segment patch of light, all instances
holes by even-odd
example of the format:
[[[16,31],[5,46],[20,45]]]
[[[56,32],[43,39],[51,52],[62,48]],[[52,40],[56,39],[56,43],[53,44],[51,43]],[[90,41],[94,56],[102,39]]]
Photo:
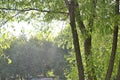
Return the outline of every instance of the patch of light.
[[[17,23],[19,22],[15,22],[9,23],[7,25],[6,30],[13,34],[14,36],[19,37],[19,36],[23,35],[28,38],[32,35],[34,34],[34,27],[30,24],[26,23],[28,22],[20,21],[22,22]]]
[[[52,32],[51,30],[52,33],[50,33],[54,36],[53,37],[57,36],[59,32],[65,28],[66,22],[64,21],[53,21],[51,24],[51,25],[53,28]]]
[[[17,22],[11,22],[5,25],[6,30],[11,33],[12,33],[13,36],[17,37],[17,38],[21,36],[21,35],[26,37],[28,39],[32,36],[34,36],[36,32],[40,32],[38,31],[42,32],[42,31],[39,30],[41,29],[36,30],[35,22],[33,25],[33,23],[29,23],[29,25],[27,22],[23,21],[20,22],[19,23]],[[49,27],[50,27],[51,31],[50,29],[51,33],[49,33],[53,36],[50,37],[56,37],[60,31],[64,29],[65,25],[65,22],[63,21],[52,21],[51,23],[43,25]],[[36,23],[40,26],[37,26],[43,28],[42,26],[44,26],[40,23]],[[43,35],[49,35],[47,34],[46,34],[43,32]]]

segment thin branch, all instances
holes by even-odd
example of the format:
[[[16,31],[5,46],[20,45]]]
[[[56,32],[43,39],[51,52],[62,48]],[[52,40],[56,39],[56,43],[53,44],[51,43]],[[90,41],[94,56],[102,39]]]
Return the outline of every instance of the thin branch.
[[[0,8],[0,10],[5,11],[18,11],[18,13],[13,16],[12,16],[7,20],[1,23],[3,24],[0,24],[0,28],[1,27],[7,23],[8,21],[16,16],[21,12],[32,11],[37,11],[50,13],[57,13],[64,14],[68,14],[68,12],[64,12],[58,11],[60,12],[55,11],[45,10],[41,10],[33,8],[20,9],[16,9],[12,8],[8,9],[10,8]]]
[[[13,16],[12,16],[7,20],[3,22],[2,23],[0,26],[1,27],[4,25],[11,19],[18,15],[20,12],[17,13]]]
[[[68,14],[68,12],[56,11],[44,10],[37,9],[33,8],[19,9],[9,8],[11,9],[7,8],[0,8],[0,10],[11,11],[19,11],[23,12],[28,11],[34,11],[32,10],[37,11],[51,13],[49,12],[54,13],[55,13]]]

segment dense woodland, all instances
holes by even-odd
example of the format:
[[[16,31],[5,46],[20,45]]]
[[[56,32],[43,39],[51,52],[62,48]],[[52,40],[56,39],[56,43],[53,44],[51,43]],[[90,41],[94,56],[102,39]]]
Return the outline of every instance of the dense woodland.
[[[120,0],[0,0],[0,76],[1,80],[5,80],[11,78],[16,78],[16,80],[22,80],[26,79],[30,76],[36,76],[40,75],[47,76],[58,76],[62,80],[120,80],[120,22]],[[25,22],[30,25],[34,26],[34,34],[32,33],[33,31],[28,31],[29,34],[26,34],[26,32],[23,28],[19,36],[15,36],[16,33],[13,34],[10,29],[14,32],[16,31],[14,23],[21,23]],[[56,35],[54,28],[59,28],[59,33],[58,31]],[[60,22],[65,23],[61,29],[58,25],[63,23]],[[48,25],[52,23],[54,25]],[[28,27],[27,25],[22,27]]]

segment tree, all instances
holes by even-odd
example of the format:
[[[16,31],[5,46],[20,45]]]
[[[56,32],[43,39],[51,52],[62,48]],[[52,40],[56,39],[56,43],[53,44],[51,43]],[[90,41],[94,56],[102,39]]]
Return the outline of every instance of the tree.
[[[113,25],[114,23],[114,26],[119,26],[119,11],[117,13],[117,15],[116,15],[114,6],[117,5],[114,3],[118,3],[116,4],[119,5],[119,0],[116,1],[118,2],[111,0],[101,0],[103,1],[93,0],[88,1],[80,0],[51,0],[53,1],[47,0],[43,1],[43,0],[38,1],[36,0],[25,1],[23,0],[16,2],[18,1],[14,1],[15,4],[14,5],[12,0],[8,2],[2,1],[2,5],[0,9],[2,10],[2,15],[4,12],[4,19],[11,19],[10,15],[11,16],[14,13],[18,13],[20,14],[14,18],[29,20],[30,19],[36,19],[41,20],[37,18],[41,16],[40,14],[42,13],[44,14],[43,16],[45,21],[58,20],[63,20],[67,21],[69,15],[69,18],[73,42],[74,48],[76,56],[76,61],[79,79],[80,80],[88,79],[89,80],[95,80],[99,78],[103,80],[105,76],[106,75],[106,79],[110,80],[112,69],[113,67],[116,50],[117,48],[114,47],[117,43],[117,39],[115,40],[114,38],[115,38],[119,37],[117,36],[118,31],[117,27],[114,27],[117,29],[114,29]],[[108,73],[110,74],[105,74],[106,69],[108,66],[107,64],[109,59],[108,59],[110,55],[110,50],[112,51],[111,54],[112,63],[109,63]],[[111,37],[112,31],[114,31],[114,33],[112,33],[117,35],[114,35],[113,34],[113,41],[114,43],[114,39],[116,42],[115,44],[113,43],[113,48],[115,50],[111,50],[110,45],[112,44],[110,43],[112,38]],[[29,16],[31,17],[23,16],[28,13],[29,13]],[[12,11],[10,12],[13,12],[9,15],[8,16],[8,12]],[[99,63],[103,64],[104,62],[104,65],[99,65]],[[103,73],[100,69],[104,69]],[[108,44],[104,43],[108,41]],[[96,59],[96,57],[99,57],[99,59]],[[117,10],[119,10],[119,8],[118,6]],[[84,62],[84,57],[85,55],[85,60]],[[101,72],[101,74],[100,76],[100,73],[97,72]],[[82,49],[84,48],[84,52]],[[110,38],[110,40],[107,39]],[[83,54],[81,53],[84,53],[84,56]],[[108,54],[103,54],[106,53]],[[101,60],[104,59],[103,61]],[[100,62],[102,61],[103,63]],[[102,73],[104,74],[103,76]],[[84,43],[84,47],[83,46]]]
[[[114,21],[114,25],[113,38],[112,49],[110,58],[108,70],[106,76],[105,80],[110,80],[111,76],[113,70],[115,57],[117,48],[118,38],[118,22],[117,19],[115,23]],[[115,9],[115,15],[119,15],[119,0],[116,0],[116,2],[115,6],[116,4]]]
[[[53,71],[53,73],[55,76],[59,76],[61,80],[62,79],[65,79],[65,75],[61,73],[64,73],[64,70],[66,70],[70,67],[67,67],[67,63],[68,64],[64,57],[64,55],[66,51],[64,49],[60,48],[59,49],[55,43],[55,46],[52,42],[43,40],[41,41],[38,40],[40,39],[34,38],[33,39],[31,38],[28,42],[24,37],[14,41],[9,49],[5,50],[5,52],[4,52],[12,61],[12,63],[8,65],[6,74],[10,74],[9,77],[12,77],[10,76],[15,75],[14,77],[16,78],[18,76],[22,78],[26,78],[30,76],[39,76],[37,75],[49,76],[48,72],[51,71]],[[4,69],[3,67],[3,70],[6,70],[6,68]],[[4,67],[6,67],[5,65]],[[8,71],[9,70],[11,71]]]
[[[80,49],[78,36],[76,27],[75,18],[75,5],[76,5],[74,0],[71,0],[70,4],[68,1],[65,1],[66,5],[68,6],[70,18],[70,22],[72,33],[73,38],[73,42],[75,50],[76,58],[78,71],[79,79],[84,80],[84,70],[82,60],[81,53]]]

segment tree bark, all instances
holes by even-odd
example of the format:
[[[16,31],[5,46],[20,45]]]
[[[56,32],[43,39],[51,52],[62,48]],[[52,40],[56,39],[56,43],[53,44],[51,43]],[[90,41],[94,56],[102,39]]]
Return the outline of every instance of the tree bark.
[[[118,21],[116,19],[113,33],[113,38],[112,49],[110,59],[108,68],[107,73],[105,79],[106,80],[110,80],[112,73],[114,65],[114,62],[116,53],[118,38],[117,40],[118,36]],[[118,15],[119,13],[119,0],[116,0],[115,13],[115,15]]]
[[[112,49],[110,59],[108,68],[105,80],[110,80],[113,69],[115,56],[116,54],[117,44],[118,30],[118,26],[114,26],[113,38]]]
[[[74,47],[75,51],[76,58],[78,71],[79,80],[84,80],[84,70],[83,66],[81,53],[80,49],[79,40],[76,27],[75,18],[75,2],[76,1],[72,0],[70,2],[67,0],[65,0],[66,5],[68,6],[70,18],[70,24],[72,32],[73,40]]]
[[[91,70],[87,71],[88,75],[88,80],[96,80],[96,76],[94,75],[95,73],[95,69],[93,67],[93,62],[90,62],[91,58],[92,59],[91,55],[92,56],[91,50],[92,46],[92,35],[91,37],[93,22],[94,22],[95,12],[96,4],[96,0],[92,0],[91,3],[91,12],[90,19],[88,21],[89,25],[88,23],[89,31],[87,31],[87,30],[82,20],[81,20],[79,5],[77,2],[77,0],[76,1],[76,11],[75,9],[76,16],[76,20],[80,30],[83,36],[84,34],[86,37],[86,38],[84,42],[84,51],[86,59],[86,68],[91,68],[89,69]],[[92,65],[92,67],[90,66],[88,65]]]

